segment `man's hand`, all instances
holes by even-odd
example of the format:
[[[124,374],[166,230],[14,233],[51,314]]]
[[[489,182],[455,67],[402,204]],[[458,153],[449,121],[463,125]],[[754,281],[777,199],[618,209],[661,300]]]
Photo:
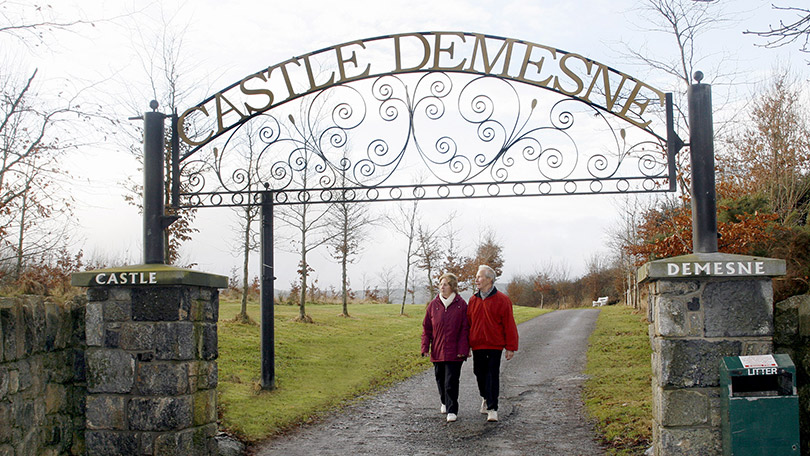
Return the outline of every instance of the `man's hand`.
[[[505,353],[505,359],[508,361],[512,359],[514,355],[514,352],[509,350],[506,350]]]

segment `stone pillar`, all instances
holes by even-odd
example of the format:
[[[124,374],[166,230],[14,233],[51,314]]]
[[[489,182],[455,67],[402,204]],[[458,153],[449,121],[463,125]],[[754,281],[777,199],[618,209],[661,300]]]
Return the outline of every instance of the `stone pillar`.
[[[652,348],[653,446],[655,456],[699,455],[710,456],[722,454],[719,370],[720,360],[725,356],[755,355],[773,353],[773,312],[772,277],[785,274],[785,264],[783,260],[714,253],[699,253],[649,262],[639,270],[639,282],[648,286],[649,304],[650,336]]]
[[[87,395],[85,421],[85,437],[87,454],[99,455],[126,454],[153,455],[216,455],[216,418],[218,289],[227,286],[227,278],[163,265],[142,265],[125,268],[93,271],[74,274],[73,285],[88,287],[86,314],[86,361]]]

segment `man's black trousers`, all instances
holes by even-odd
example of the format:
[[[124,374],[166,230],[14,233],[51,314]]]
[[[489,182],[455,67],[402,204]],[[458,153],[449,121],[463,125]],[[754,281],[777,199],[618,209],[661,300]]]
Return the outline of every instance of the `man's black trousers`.
[[[488,349],[473,350],[473,368],[477,381],[479,392],[482,398],[486,400],[487,410],[498,410],[499,380],[499,374],[502,350]]]

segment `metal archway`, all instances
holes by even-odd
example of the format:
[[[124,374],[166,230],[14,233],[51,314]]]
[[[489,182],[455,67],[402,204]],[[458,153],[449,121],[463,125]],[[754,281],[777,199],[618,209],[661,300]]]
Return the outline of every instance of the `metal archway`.
[[[157,112],[145,113],[144,263],[163,263],[163,231],[174,219],[163,214],[163,120],[172,118],[172,203],[174,207],[209,207],[262,205],[262,387],[274,386],[272,212],[275,205],[434,199],[666,192],[675,190],[675,155],[684,144],[674,132],[672,97],[635,78],[577,54],[521,40],[460,32],[428,32],[391,35],[340,44],[296,57],[253,73],[178,115],[166,116]],[[422,174],[418,182],[407,171],[419,167]],[[255,148],[248,158],[238,152]],[[595,131],[608,140],[594,140]],[[294,100],[305,102],[296,111]]]

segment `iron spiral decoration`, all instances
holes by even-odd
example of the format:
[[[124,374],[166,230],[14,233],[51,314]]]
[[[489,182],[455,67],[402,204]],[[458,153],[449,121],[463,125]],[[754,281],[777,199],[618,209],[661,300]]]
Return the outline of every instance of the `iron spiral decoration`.
[[[280,106],[260,114],[229,132],[206,152],[181,162],[181,207],[256,205],[264,192],[272,192],[274,204],[352,202],[646,192],[667,191],[669,174],[665,142],[649,130],[621,124],[621,120],[583,101],[534,88],[531,92],[515,82],[484,75],[471,76],[444,72],[427,72],[396,75],[392,74],[332,87],[302,99],[300,104]]]

